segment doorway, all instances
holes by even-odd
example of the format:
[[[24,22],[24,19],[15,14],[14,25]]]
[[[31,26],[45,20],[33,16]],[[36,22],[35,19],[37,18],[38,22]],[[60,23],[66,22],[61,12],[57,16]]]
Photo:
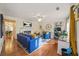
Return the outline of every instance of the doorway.
[[[15,32],[16,26],[15,28],[16,24],[16,21],[15,20],[11,20],[5,19],[4,22],[4,33],[5,45],[5,54],[9,54],[13,52],[13,48],[14,48],[13,44],[15,39],[16,31]]]

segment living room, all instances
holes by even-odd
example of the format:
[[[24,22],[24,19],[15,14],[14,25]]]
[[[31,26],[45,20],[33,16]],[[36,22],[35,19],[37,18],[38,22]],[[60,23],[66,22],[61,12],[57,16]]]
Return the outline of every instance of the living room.
[[[73,9],[77,7],[77,9],[79,5],[78,4],[66,3],[54,3],[54,4],[52,3],[48,4],[50,3],[43,4],[45,3],[35,3],[37,4],[31,3],[7,3],[9,4],[5,3],[1,3],[3,4],[0,4],[0,18],[1,18],[0,22],[1,20],[0,33],[1,31],[0,36],[1,39],[0,43],[1,47],[0,45],[0,55],[3,56],[62,56],[67,55],[65,56],[77,55],[76,50],[72,47],[76,44],[71,43],[72,46],[70,46],[70,42],[73,42],[70,40],[72,36],[73,35],[69,36],[69,34],[71,30],[71,22],[70,22],[73,15],[72,15],[70,10],[71,10],[73,5],[75,5],[75,7]],[[68,53],[64,53],[64,50],[67,50],[68,48]]]

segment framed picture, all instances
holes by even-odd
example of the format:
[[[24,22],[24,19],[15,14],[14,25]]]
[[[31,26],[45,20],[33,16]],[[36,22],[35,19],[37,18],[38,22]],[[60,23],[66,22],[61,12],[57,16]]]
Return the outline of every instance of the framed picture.
[[[25,22],[24,20],[23,25],[25,27],[32,27],[32,23],[30,22]]]

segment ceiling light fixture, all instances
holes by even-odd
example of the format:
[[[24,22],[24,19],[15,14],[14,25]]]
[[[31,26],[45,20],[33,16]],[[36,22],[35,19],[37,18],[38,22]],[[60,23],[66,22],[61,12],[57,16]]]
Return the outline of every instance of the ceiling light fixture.
[[[40,18],[39,17],[38,22],[41,22],[42,20],[42,18]]]

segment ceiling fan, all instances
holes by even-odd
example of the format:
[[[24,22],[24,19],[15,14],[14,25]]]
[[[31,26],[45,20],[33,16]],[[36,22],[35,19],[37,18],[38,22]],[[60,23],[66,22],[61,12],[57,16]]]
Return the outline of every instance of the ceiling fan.
[[[39,21],[37,22],[41,22],[46,16],[44,15],[38,14],[32,17],[35,18]]]

